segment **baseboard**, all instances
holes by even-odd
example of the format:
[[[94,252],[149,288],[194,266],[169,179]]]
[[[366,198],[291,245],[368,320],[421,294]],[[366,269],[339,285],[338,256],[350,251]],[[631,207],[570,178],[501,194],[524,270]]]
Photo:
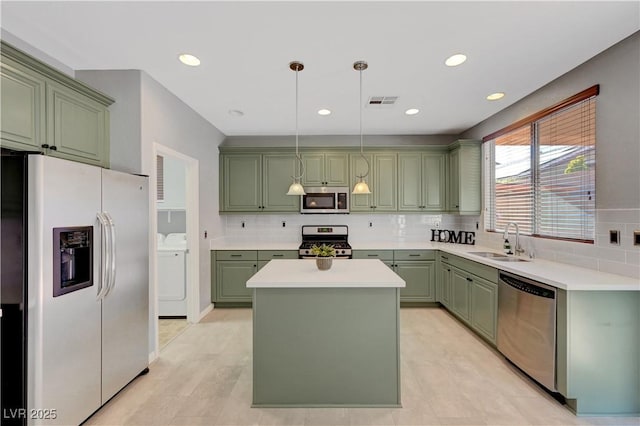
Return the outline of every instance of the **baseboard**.
[[[199,322],[209,313],[213,310],[213,304],[210,303],[205,309],[201,311],[199,317],[198,322]]]

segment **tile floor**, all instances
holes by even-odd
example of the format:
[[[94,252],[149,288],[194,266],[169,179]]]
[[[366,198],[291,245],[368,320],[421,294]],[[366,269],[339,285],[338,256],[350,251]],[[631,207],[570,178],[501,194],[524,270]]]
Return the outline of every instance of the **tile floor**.
[[[340,408],[260,409],[250,407],[252,395],[251,336],[251,309],[216,309],[199,323],[190,326],[163,349],[158,359],[151,364],[149,374],[134,381],[86,422],[90,425],[636,425],[640,425],[640,418],[580,418],[575,416],[511,366],[501,356],[442,309],[434,308],[408,308],[401,311],[402,409]]]

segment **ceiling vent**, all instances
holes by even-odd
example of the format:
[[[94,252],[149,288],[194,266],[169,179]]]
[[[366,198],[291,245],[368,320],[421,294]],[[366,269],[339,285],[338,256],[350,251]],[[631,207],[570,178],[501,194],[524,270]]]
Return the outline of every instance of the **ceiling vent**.
[[[397,96],[373,96],[368,99],[367,107],[389,107],[394,106],[398,98]]]

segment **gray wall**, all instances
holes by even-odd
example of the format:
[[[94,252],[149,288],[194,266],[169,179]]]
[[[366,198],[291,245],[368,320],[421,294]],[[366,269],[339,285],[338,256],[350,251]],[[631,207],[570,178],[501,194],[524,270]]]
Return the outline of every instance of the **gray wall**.
[[[171,233],[186,233],[186,211],[182,210],[165,211],[158,211],[157,216],[157,232],[165,235],[165,236]]]
[[[542,109],[552,105],[596,84],[600,84],[600,93],[596,102],[596,209],[640,209],[640,31],[631,36],[533,93],[525,98],[461,134],[463,138],[479,139],[516,121]]]
[[[200,288],[200,312],[211,304],[210,283],[210,254],[209,239],[223,234],[223,229],[218,212],[219,208],[218,197],[219,176],[218,169],[218,146],[225,137],[221,132],[146,73],[142,71],[141,76],[142,124],[142,153],[143,173],[149,174],[155,160],[152,155],[154,143],[158,143],[193,158],[199,160],[199,224]],[[206,230],[209,238],[203,237]]]

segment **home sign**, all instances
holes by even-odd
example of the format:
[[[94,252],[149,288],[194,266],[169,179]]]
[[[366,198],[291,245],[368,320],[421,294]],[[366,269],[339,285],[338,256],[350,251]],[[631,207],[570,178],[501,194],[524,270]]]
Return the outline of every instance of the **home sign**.
[[[431,237],[431,241],[436,242],[441,242],[472,245],[475,245],[475,232],[469,231],[459,231],[439,229],[431,229],[432,236]]]

